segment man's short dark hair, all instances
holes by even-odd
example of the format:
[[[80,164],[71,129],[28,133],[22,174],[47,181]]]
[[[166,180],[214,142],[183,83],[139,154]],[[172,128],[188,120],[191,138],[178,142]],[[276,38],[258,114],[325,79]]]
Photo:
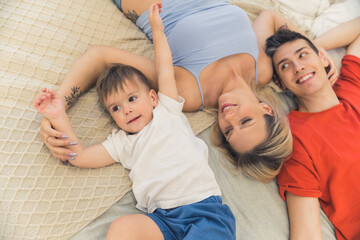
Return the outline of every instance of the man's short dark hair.
[[[319,52],[319,51],[312,42],[312,41],[303,35],[298,32],[292,31],[286,28],[280,28],[276,33],[268,38],[267,37],[266,43],[266,47],[265,52],[271,59],[279,48],[280,47],[286,43],[301,39],[305,40],[308,44],[315,52],[318,56]],[[281,85],[281,79],[277,78],[279,77],[273,63],[273,67],[274,77],[279,79]],[[327,73],[330,69],[331,68],[327,67],[325,69]]]
[[[306,41],[311,48],[318,54],[318,50],[312,42],[308,38],[301,34],[297,32],[289,30],[290,29],[279,29],[275,34],[269,37],[266,41],[266,49],[265,51],[268,56],[272,58],[278,49],[280,47],[285,43],[294,41],[298,39],[302,39]]]

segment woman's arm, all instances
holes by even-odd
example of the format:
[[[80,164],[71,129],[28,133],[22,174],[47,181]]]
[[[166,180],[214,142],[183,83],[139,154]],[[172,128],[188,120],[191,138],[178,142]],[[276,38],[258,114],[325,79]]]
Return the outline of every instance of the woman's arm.
[[[293,31],[300,32],[301,32],[292,22],[287,19],[282,15],[272,10],[263,10],[256,19],[253,24],[253,28],[255,33],[256,34],[259,47],[261,49],[265,52],[266,46],[266,39],[271,36],[282,27],[285,27]]]
[[[57,91],[64,98],[66,109],[73,103],[80,94],[77,93],[86,91],[95,84],[99,75],[112,63],[120,63],[133,66],[141,71],[148,79],[153,88],[157,89],[157,81],[154,63],[151,59],[120,49],[108,46],[92,46],[74,65],[66,76],[60,87]],[[75,98],[71,97],[76,94]]]
[[[71,145],[68,147],[71,152],[66,158],[59,159],[64,162],[68,160],[72,165],[82,168],[98,168],[107,166],[113,164],[115,162],[108,153],[105,148],[102,144],[97,144],[86,147],[83,146],[77,136],[72,127],[69,119],[66,113],[64,111],[64,115],[58,118],[51,120],[51,124],[57,129],[65,133],[69,136],[69,138],[74,140],[78,144],[74,145]]]
[[[289,218],[290,222],[290,239],[293,240],[313,240],[317,239],[321,240],[322,236],[320,222],[320,210],[318,198],[305,197],[301,197],[288,192],[286,192],[286,200],[288,211]]]
[[[290,29],[295,31],[299,31],[290,21],[280,14],[274,11],[270,10],[263,10],[256,19],[253,24],[253,28],[256,35],[259,48],[259,57],[257,65],[259,69],[258,70],[258,84],[262,85],[270,82],[273,76],[273,71],[272,62],[271,58],[267,56],[265,52],[266,46],[266,39],[271,36],[280,28],[285,26]]]
[[[74,131],[72,127],[69,119],[67,113],[66,115],[64,104],[59,94],[53,91],[49,90],[43,89],[39,95],[34,102],[34,106],[43,116],[47,118],[54,127],[65,133],[69,138],[73,140],[75,144],[70,144],[69,149],[72,152],[67,156],[60,158],[60,160],[64,162],[68,160],[74,165],[79,167],[86,168],[94,168],[103,167],[111,164],[115,162],[107,152],[104,146],[101,144],[92,145],[92,146],[84,148]]]

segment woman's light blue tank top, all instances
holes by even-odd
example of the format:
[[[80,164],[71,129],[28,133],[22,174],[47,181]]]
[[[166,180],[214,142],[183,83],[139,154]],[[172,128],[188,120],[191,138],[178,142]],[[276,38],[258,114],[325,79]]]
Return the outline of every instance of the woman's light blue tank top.
[[[223,0],[162,0],[163,6],[161,16],[163,21],[165,34],[168,40],[172,54],[174,66],[179,66],[188,70],[197,80],[199,86],[202,99],[202,109],[204,101],[202,90],[199,81],[199,75],[204,68],[213,62],[230,55],[241,53],[246,53],[252,55],[257,63],[259,53],[257,40],[250,21],[247,15],[242,9]],[[145,32],[151,41],[152,35],[151,27],[148,20],[148,10],[137,19],[136,25]],[[257,69],[256,71],[256,80],[257,78]]]

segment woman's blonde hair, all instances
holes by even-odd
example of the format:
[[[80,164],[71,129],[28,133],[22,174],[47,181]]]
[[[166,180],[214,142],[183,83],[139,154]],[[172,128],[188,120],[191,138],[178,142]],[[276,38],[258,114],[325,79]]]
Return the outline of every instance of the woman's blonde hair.
[[[254,147],[251,151],[247,152],[239,153],[234,150],[226,140],[219,127],[218,120],[215,124],[212,130],[211,139],[212,144],[220,150],[226,156],[229,161],[244,172],[248,176],[260,182],[269,182],[278,174],[283,163],[290,155],[292,152],[292,137],[287,118],[281,109],[280,105],[280,101],[271,87],[263,86],[255,89],[255,94],[259,101],[268,104],[273,110],[273,116],[266,114],[264,116],[266,123],[268,135],[264,142]]]

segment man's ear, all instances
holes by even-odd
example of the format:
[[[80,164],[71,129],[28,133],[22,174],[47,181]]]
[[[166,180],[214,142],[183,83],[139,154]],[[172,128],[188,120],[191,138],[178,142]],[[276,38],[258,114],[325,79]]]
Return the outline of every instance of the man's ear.
[[[158,96],[155,90],[154,89],[150,89],[149,94],[150,98],[152,102],[153,107],[156,107],[158,104]]]
[[[326,57],[322,51],[319,51],[319,56],[324,65],[325,68],[330,67],[330,63],[328,58]]]

